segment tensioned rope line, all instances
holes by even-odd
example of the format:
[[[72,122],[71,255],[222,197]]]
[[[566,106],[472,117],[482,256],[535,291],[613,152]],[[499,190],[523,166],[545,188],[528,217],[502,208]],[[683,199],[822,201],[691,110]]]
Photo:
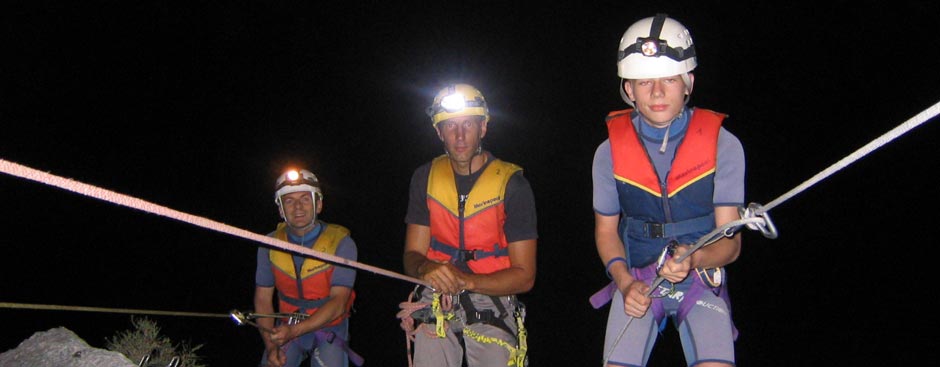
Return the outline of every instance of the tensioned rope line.
[[[57,187],[97,199],[159,215],[205,228],[273,246],[281,249],[311,256],[322,260],[371,272],[393,278],[433,288],[430,284],[418,279],[366,264],[325,253],[263,235],[258,234],[213,220],[179,211],[134,197],[44,172],[19,164],[0,159],[0,171],[15,176]]]
[[[0,308],[24,309],[43,310],[74,311],[99,312],[106,313],[116,313],[139,314],[157,315],[178,316],[203,317],[230,317],[230,314],[201,313],[195,312],[184,312],[136,309],[75,306],[38,304],[0,302]]]
[[[847,156],[793,189],[777,198],[761,208],[757,209],[756,214],[759,215],[770,210],[781,203],[850,164],[878,148],[884,145],[910,130],[920,125],[926,121],[940,114],[940,102],[937,103],[911,118]]]
[[[746,223],[749,228],[762,231],[767,237],[769,234],[765,226],[772,225],[769,221],[769,217],[755,221],[756,217],[763,217],[769,210],[854,162],[912,129],[940,114],[940,101],[862,147],[771,202],[764,206],[756,205],[749,206],[744,213],[746,217],[739,220],[730,222],[701,237],[689,251],[674,260],[677,262],[681,262],[695,251],[716,241],[724,236],[729,236]],[[634,318],[630,317],[622,328],[611,347],[605,354],[603,365],[607,366],[610,358]],[[650,295],[665,278],[659,275],[651,284]],[[773,238],[776,237],[776,229],[773,229]]]

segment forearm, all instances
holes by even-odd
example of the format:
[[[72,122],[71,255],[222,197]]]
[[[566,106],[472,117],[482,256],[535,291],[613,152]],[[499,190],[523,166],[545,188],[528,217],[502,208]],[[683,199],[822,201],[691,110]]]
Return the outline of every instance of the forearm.
[[[605,216],[595,213],[595,242],[600,260],[610,278],[617,284],[619,289],[623,290],[627,286],[635,280],[629,271],[629,265],[626,260],[626,250],[617,232],[619,216]]]
[[[740,254],[741,246],[741,237],[740,233],[736,233],[733,237],[723,237],[714,243],[702,247],[691,256],[691,267],[696,268],[713,268],[727,265],[735,261]],[[715,222],[717,228],[740,218],[737,207],[729,206],[715,207]]]
[[[256,289],[254,300],[254,305],[255,313],[262,314],[274,314],[273,299],[273,290],[260,287]],[[268,331],[274,328],[274,318],[261,317],[254,320],[259,326],[259,333],[266,348],[277,346],[270,339],[271,335]]]
[[[510,267],[488,274],[463,274],[463,278],[468,291],[495,296],[501,296],[517,294],[528,292],[534,286],[536,271],[536,249],[537,243],[535,239],[512,242],[509,246]]]
[[[725,266],[735,261],[740,254],[741,242],[740,232],[731,237],[724,237],[710,245],[704,246],[692,254],[691,267],[704,269]]]
[[[412,224],[408,224],[406,228],[405,249],[404,247],[403,262],[404,270],[407,275],[417,278],[421,278],[425,269],[422,267],[429,261],[426,255],[430,246],[430,228],[427,226]]]
[[[504,296],[524,293],[529,291],[534,285],[535,278],[531,271],[515,267],[511,267],[489,274],[471,274],[465,275],[473,286],[466,289],[472,292],[494,296]]]
[[[334,297],[322,306],[307,319],[296,325],[298,336],[317,331],[321,329],[343,315],[346,311],[346,299],[338,299]]]
[[[419,278],[423,275],[424,270],[424,265],[429,261],[425,255],[414,251],[405,251],[403,259],[404,270],[406,274],[412,277]]]

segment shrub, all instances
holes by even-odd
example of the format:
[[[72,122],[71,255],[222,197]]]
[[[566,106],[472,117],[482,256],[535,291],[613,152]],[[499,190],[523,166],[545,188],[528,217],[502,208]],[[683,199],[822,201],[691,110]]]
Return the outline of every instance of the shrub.
[[[160,335],[160,329],[155,322],[145,317],[137,319],[132,317],[131,322],[135,329],[117,333],[113,338],[106,338],[106,348],[124,355],[134,362],[139,364],[147,358],[147,362],[142,365],[146,367],[169,367],[176,357],[176,363],[171,366],[184,367],[207,367],[199,363],[201,358],[196,353],[203,345],[190,346],[186,341],[174,346],[169,338]]]

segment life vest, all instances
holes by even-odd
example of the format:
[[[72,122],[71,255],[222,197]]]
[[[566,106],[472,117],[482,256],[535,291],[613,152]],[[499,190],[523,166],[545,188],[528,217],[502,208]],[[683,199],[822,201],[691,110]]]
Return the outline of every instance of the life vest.
[[[692,113],[687,129],[679,145],[664,184],[663,185],[631,120],[631,109],[611,112],[607,121],[614,173],[622,214],[620,224],[621,238],[627,248],[627,256],[631,267],[642,267],[654,262],[667,244],[671,241],[682,243],[694,243],[702,236],[715,228],[713,198],[717,151],[717,140],[724,114],[696,107]]]
[[[511,267],[508,255],[508,243],[503,228],[506,218],[504,201],[507,184],[513,174],[523,169],[514,164],[495,159],[486,165],[465,200],[461,201],[458,195],[454,173],[447,156],[443,155],[432,161],[427,188],[427,204],[430,215],[431,244],[426,257],[436,261],[449,261],[462,270],[478,274],[487,274]]]
[[[301,268],[301,277],[296,274],[292,253],[271,249],[269,255],[279,300],[279,312],[286,313],[300,312],[312,315],[324,304],[329,300],[332,276],[334,268],[332,264],[315,258],[305,258]],[[330,254],[335,254],[337,248],[342,239],[349,236],[349,230],[341,225],[321,223],[324,227],[314,243],[312,249],[319,252]],[[348,316],[355,297],[354,290],[349,297],[344,315],[330,322],[327,326],[335,326]],[[274,237],[283,241],[288,241],[286,224],[282,222],[278,224]]]

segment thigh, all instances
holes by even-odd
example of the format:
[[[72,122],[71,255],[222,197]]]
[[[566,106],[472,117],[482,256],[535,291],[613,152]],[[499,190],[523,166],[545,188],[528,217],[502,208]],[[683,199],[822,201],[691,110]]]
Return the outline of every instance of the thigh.
[[[632,318],[624,313],[623,295],[618,291],[614,293],[608,318],[604,347],[604,358],[609,356],[608,363],[617,366],[644,366],[648,360],[657,336],[657,331],[651,309],[641,318]]]
[[[348,356],[345,350],[337,345],[326,341],[321,341],[317,347],[314,350],[311,356],[311,367],[348,367]]]
[[[731,365],[735,364],[734,352],[733,325],[728,306],[723,300],[707,290],[696,302],[687,315],[685,320],[678,327],[686,360],[689,365],[706,361],[727,363]]]
[[[306,335],[304,335],[289,342],[280,348],[287,358],[285,367],[297,367],[307,356],[312,347],[313,342],[313,338]],[[268,366],[268,355],[266,350],[263,354],[260,366]]]
[[[444,338],[437,337],[434,332],[434,324],[422,324],[418,327],[418,331],[415,335],[414,348],[414,367],[461,367],[463,356],[463,349],[459,341],[450,327],[453,323],[448,322],[448,327]]]
[[[472,367],[503,367],[507,365],[511,356],[511,352],[510,347],[514,349],[517,345],[516,338],[503,329],[495,326],[482,323],[478,323],[464,327],[463,339],[465,344],[467,360],[467,366]],[[468,335],[467,329],[471,330],[473,335]]]

